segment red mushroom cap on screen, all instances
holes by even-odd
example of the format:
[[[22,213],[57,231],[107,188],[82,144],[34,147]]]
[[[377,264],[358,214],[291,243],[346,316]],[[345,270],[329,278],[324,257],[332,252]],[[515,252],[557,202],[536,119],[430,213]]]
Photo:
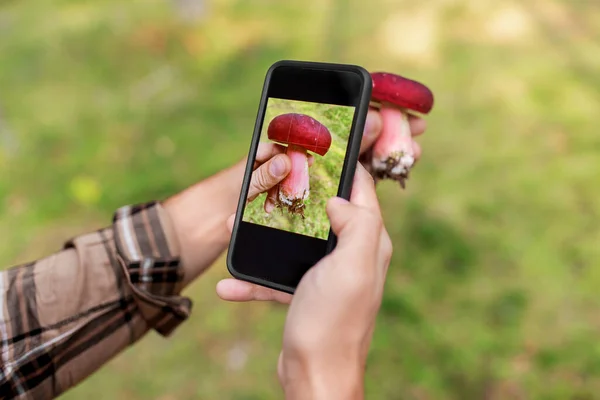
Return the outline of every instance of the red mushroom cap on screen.
[[[372,96],[372,100],[390,103],[400,107],[426,114],[430,112],[434,103],[434,99],[433,94],[428,87],[416,81],[405,78],[401,76],[389,73],[377,72],[371,74],[373,83]]]
[[[284,144],[301,147],[307,150],[323,156],[327,153],[330,147],[332,139],[328,128],[313,118],[307,115],[294,113],[290,113],[277,116],[270,123],[268,127],[268,137],[270,140]]]

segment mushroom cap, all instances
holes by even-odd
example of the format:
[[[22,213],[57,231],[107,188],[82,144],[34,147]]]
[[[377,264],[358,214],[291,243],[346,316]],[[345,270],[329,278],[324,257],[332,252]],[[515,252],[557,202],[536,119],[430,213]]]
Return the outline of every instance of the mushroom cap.
[[[287,113],[275,117],[270,123],[268,127],[268,138],[273,141],[285,144],[303,147],[307,150],[323,156],[327,153],[330,147],[332,139],[328,128],[313,118],[307,115],[295,113]]]
[[[373,83],[372,96],[373,101],[388,102],[395,105],[425,114],[430,112],[434,103],[434,96],[430,89],[417,81],[411,80],[395,74],[380,72],[371,73]]]

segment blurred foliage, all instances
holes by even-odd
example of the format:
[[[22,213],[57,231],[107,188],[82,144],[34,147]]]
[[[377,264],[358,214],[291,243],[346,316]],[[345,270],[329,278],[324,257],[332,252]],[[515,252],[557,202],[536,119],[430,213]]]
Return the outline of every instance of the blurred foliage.
[[[329,129],[332,139],[330,148],[324,156],[309,152],[315,159],[309,170],[310,178],[309,184],[310,190],[309,196],[305,201],[304,219],[298,214],[290,214],[285,207],[277,208],[268,215],[264,210],[267,193],[258,196],[252,203],[248,204],[244,212],[244,221],[250,222],[322,239],[328,240],[330,225],[326,211],[326,204],[328,199],[337,195],[342,170],[350,131],[353,122],[354,108],[327,104],[321,104],[270,98],[268,102],[261,134],[261,142],[269,142],[267,135],[267,130],[272,119],[279,115],[287,113],[300,113],[310,116]]]
[[[418,140],[425,151],[404,192],[390,182],[377,189],[395,249],[381,313],[370,356],[367,377],[368,399],[593,399],[600,393],[600,271],[600,140],[595,123],[600,107],[600,3],[592,1],[542,0],[430,0],[424,3],[405,0],[211,0],[191,13],[183,0],[60,0],[4,1],[0,2],[0,253],[5,264],[22,262],[55,251],[66,238],[109,223],[112,211],[120,205],[165,197],[228,166],[246,155],[266,69],[278,59],[303,59],[355,63],[374,70],[394,71],[430,85],[437,102],[428,120],[428,133]],[[188,291],[196,303],[195,317],[167,341],[152,334],[67,395],[65,399],[272,399],[282,397],[276,379],[276,364],[285,309],[271,304],[226,304],[217,300],[213,284],[227,274],[222,259]]]

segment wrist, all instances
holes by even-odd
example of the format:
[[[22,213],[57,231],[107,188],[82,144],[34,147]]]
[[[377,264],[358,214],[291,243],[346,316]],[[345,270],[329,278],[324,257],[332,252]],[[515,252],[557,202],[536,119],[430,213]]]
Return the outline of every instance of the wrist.
[[[227,219],[236,211],[246,161],[242,161],[232,167],[218,173],[194,185],[163,202],[164,207],[172,221],[181,250],[181,261],[184,271],[184,286],[188,285],[208,268],[223,252],[227,247],[230,240],[230,234],[226,224]]]
[[[312,357],[310,361],[303,361],[296,359],[283,361],[280,370],[280,380],[287,400],[318,400],[323,399],[334,400],[338,399],[351,400],[362,400],[364,396],[364,368],[362,363],[358,361],[341,360],[337,362],[324,355]]]

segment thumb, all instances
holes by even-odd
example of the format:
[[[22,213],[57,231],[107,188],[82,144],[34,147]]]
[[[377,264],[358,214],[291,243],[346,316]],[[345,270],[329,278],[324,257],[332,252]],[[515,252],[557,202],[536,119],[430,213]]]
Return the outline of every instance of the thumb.
[[[353,263],[360,264],[360,260],[365,260],[373,256],[377,249],[381,232],[381,223],[376,214],[364,207],[358,206],[346,200],[337,197],[330,199],[327,205],[327,212],[329,216],[331,227],[337,238],[336,250],[331,255],[342,259],[344,263],[348,262]]]
[[[291,169],[291,162],[288,156],[283,154],[280,154],[275,156],[255,170],[252,175],[248,195],[248,201],[252,201],[260,194],[268,191],[279,183],[287,176]]]
[[[351,221],[356,214],[357,210],[357,206],[342,198],[338,197],[334,197],[328,201],[326,210],[330,220],[331,228],[338,238],[344,235],[348,228]]]
[[[342,244],[353,248],[353,251],[359,250],[360,244],[372,243],[374,238],[379,238],[381,233],[382,223],[381,216],[365,207],[360,206],[339,197],[331,198],[327,205],[327,211],[330,221],[331,227],[338,239],[338,246]]]

